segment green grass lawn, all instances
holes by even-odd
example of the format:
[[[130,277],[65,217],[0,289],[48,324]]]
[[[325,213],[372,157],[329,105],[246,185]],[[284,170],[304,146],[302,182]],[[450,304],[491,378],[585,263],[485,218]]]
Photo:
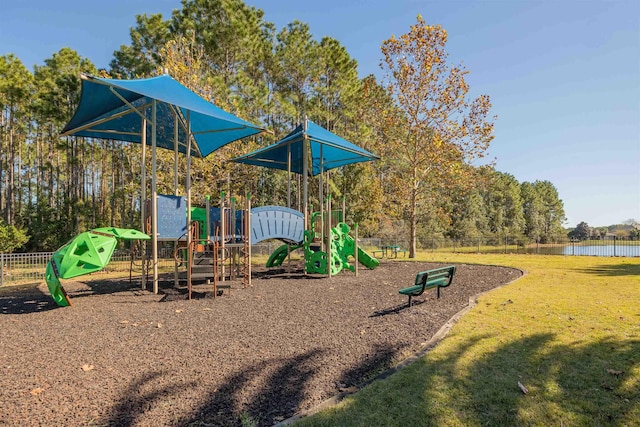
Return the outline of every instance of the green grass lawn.
[[[301,421],[296,426],[603,426],[640,426],[640,260],[631,258],[575,257],[518,255],[431,254],[422,254],[417,260],[427,261],[500,265],[516,267],[526,271],[527,275],[511,284],[481,296],[477,305],[460,320],[441,343],[417,362],[343,400],[340,404]],[[519,388],[519,382],[528,390],[526,394]]]

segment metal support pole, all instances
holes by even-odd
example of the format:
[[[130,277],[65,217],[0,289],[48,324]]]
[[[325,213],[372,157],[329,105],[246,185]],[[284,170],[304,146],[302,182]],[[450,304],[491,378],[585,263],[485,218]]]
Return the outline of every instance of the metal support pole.
[[[152,250],[153,256],[153,290],[154,294],[158,294],[158,208],[157,185],[157,101],[154,99],[152,103],[152,190],[152,210],[153,214],[152,219],[152,242],[153,246]]]
[[[319,185],[319,199],[320,203],[323,203],[324,197],[323,191],[324,187],[323,182],[324,175],[323,170],[324,165],[323,162],[323,144],[320,144],[320,162]],[[330,248],[325,246],[325,238],[321,238],[321,251],[325,251],[328,255]],[[324,218],[324,214],[320,217]],[[328,221],[325,218],[324,221]],[[323,228],[325,224],[323,223]],[[321,229],[326,230],[325,228]],[[330,216],[330,211],[329,214]]]
[[[230,280],[235,280],[237,271],[237,259],[238,251],[236,235],[236,197],[230,197],[230,204],[229,227],[228,233],[230,237],[230,242],[235,245],[230,247],[230,269],[229,267]]]
[[[145,228],[146,223],[146,156],[147,134],[146,130],[147,126],[147,119],[142,119],[141,137],[142,147],[141,183],[141,199],[140,203],[141,209],[141,227],[143,232],[146,233],[149,231]],[[148,261],[147,258],[147,244],[144,240],[141,242],[142,252],[142,266],[141,289],[146,291],[146,265]]]
[[[322,202],[324,200],[323,187],[323,180],[324,176],[323,165],[323,144],[320,144],[320,164],[319,183],[319,195],[318,199]]]
[[[174,286],[177,288],[179,284],[179,269],[177,261],[174,258]],[[179,244],[178,240],[174,240],[174,245],[173,250],[174,248],[174,254],[177,254]]]
[[[305,117],[304,125],[303,146],[303,157],[303,198],[304,220],[305,230],[307,230],[309,225],[308,210],[308,158],[309,142],[307,134],[307,118]]]
[[[331,233],[331,225],[332,227],[331,220],[331,196],[327,194],[327,212],[328,210],[327,221],[326,235],[327,241],[326,245],[327,263],[327,270],[329,279],[332,275],[331,268],[333,263],[331,249],[331,242],[332,238]]]
[[[205,234],[207,238],[208,241],[211,241],[211,235],[212,237],[211,228],[210,207],[210,196],[206,194],[205,198],[206,214]]]
[[[178,137],[179,139],[178,132],[178,117],[176,113],[174,116],[174,195],[178,196],[178,183],[179,185],[178,178],[178,142],[179,144]]]
[[[211,225],[210,214],[210,196],[206,194],[205,199],[205,205],[206,209],[205,216],[205,235],[207,240],[206,244],[208,247],[212,239],[211,238],[211,228],[210,223]],[[210,285],[210,280],[206,278],[206,283]],[[216,290],[214,285],[214,287],[214,299],[215,297]]]
[[[252,273],[251,250],[251,193],[247,194],[246,219],[246,231],[247,247],[248,263],[247,268],[248,282],[248,286],[252,286]]]
[[[288,144],[287,147],[287,207],[291,209],[291,155],[292,157],[291,150],[291,144]],[[290,273],[291,263],[291,245],[287,243],[287,273]],[[298,198],[298,204],[299,202],[299,196]]]
[[[187,275],[188,297],[190,300],[192,296],[192,265],[193,261],[192,246],[191,215],[191,154],[192,138],[191,129],[190,112],[188,109],[186,115],[187,125],[187,129],[186,178],[185,185],[187,204],[186,220],[187,242]]]
[[[287,207],[291,209],[291,146],[289,143],[287,146]]]
[[[304,225],[304,229],[307,230],[309,229],[308,207],[308,158],[309,142],[307,134],[308,123],[307,122],[307,117],[305,116],[303,128],[303,145],[302,149],[303,165],[303,203]],[[307,273],[306,268],[303,269],[305,276]]]
[[[220,281],[223,282],[225,281],[225,241],[226,237],[225,222],[225,202],[224,204],[225,196],[225,192],[222,190],[220,200],[220,248],[221,276]]]

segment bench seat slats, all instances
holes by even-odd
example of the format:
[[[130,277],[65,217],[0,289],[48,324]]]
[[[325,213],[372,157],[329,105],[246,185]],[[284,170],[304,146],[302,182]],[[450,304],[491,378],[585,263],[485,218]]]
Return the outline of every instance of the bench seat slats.
[[[424,292],[424,290],[432,288],[438,286],[445,287],[448,279],[442,278],[441,279],[429,280],[425,286],[420,285],[416,285],[400,290],[399,293],[407,295],[411,294],[414,296],[418,296]]]

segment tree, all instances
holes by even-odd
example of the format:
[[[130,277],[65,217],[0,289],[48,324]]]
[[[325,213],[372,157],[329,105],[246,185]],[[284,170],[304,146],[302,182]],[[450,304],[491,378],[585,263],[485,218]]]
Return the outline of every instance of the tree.
[[[345,196],[353,193],[354,197],[347,197],[347,202],[350,207],[348,211],[355,214],[355,221],[362,226],[361,230],[362,235],[374,235],[389,218],[399,218],[399,211],[397,207],[399,203],[392,181],[387,178],[393,175],[394,152],[386,142],[394,139],[396,118],[400,113],[389,94],[376,80],[374,76],[370,75],[364,78],[357,93],[352,111],[357,137],[358,145],[380,156],[380,161],[368,162],[361,168],[357,165],[346,167],[341,187]],[[352,171],[358,171],[358,176],[351,175]]]
[[[58,218],[65,218],[59,225],[62,233],[75,234],[80,230],[83,218],[78,211],[80,201],[83,197],[85,173],[85,166],[82,161],[87,148],[84,138],[76,137],[60,137],[59,134],[63,126],[71,117],[79,101],[81,84],[80,73],[96,74],[97,70],[89,60],[80,56],[77,52],[69,48],[63,48],[45,61],[45,66],[35,66],[35,78],[38,92],[34,106],[39,126],[47,133],[46,137],[49,141],[49,190],[50,204],[56,204]],[[53,150],[57,151],[57,156],[53,155]]]
[[[4,221],[0,219],[0,253],[9,253],[25,244],[29,239],[25,231],[17,228],[11,225],[7,225]]]
[[[487,231],[487,217],[483,198],[477,189],[473,189],[463,194],[451,198],[452,206],[450,215],[451,221],[448,234],[451,238],[461,239],[478,237],[482,234]]]
[[[208,83],[214,91],[207,98],[215,98],[218,105],[237,114],[250,113],[255,119],[265,110],[267,96],[267,87],[265,66],[272,53],[272,36],[270,26],[263,21],[263,11],[247,5],[241,0],[183,0],[183,8],[175,12],[171,21],[170,29],[174,36],[181,36],[193,41],[195,45],[203,51],[202,61],[208,70]]]
[[[604,239],[609,231],[607,227],[599,227],[598,229],[597,227],[598,234],[600,239]]]
[[[484,155],[492,138],[493,118],[489,117],[490,101],[485,95],[471,100],[464,68],[447,64],[446,32],[438,26],[426,26],[421,17],[406,35],[384,41],[382,68],[388,73],[380,83],[372,75],[359,80],[355,62],[340,42],[327,36],[316,42],[308,25],[297,20],[276,31],[274,24],[263,21],[263,12],[236,0],[182,0],[182,8],[165,21],[160,15],[140,15],[131,33],[131,44],[115,52],[111,71],[114,77],[145,77],[167,71],[180,82],[222,108],[255,123],[262,123],[275,132],[226,146],[214,156],[192,160],[192,194],[215,195],[221,190],[237,195],[251,190],[256,204],[286,204],[287,178],[283,172],[226,162],[231,157],[270,143],[288,133],[305,116],[381,157],[380,161],[357,164],[334,170],[325,181],[336,201],[345,196],[349,223],[358,222],[361,235],[409,235],[414,257],[417,240],[434,236],[471,237],[478,233],[525,234],[541,241],[561,232],[565,214],[555,186],[546,181],[519,184],[512,176],[494,171],[491,162],[478,168],[473,163]],[[73,112],[79,97],[79,72],[98,73],[94,66],[67,47],[35,68],[36,80],[9,55],[0,64],[0,216],[13,218],[14,226],[25,228],[32,239],[23,247],[28,250],[52,250],[64,243],[73,232],[95,226],[118,225],[135,227],[139,217],[141,145],[100,139],[58,136],[61,128]],[[158,191],[173,194],[173,152],[158,151]],[[311,185],[309,199],[317,207],[317,185]],[[184,158],[180,157],[178,176],[186,174]]]
[[[572,239],[583,240],[587,240],[590,236],[590,232],[591,234],[590,228],[587,223],[583,221],[578,224],[575,229],[568,233],[568,237]]]
[[[513,175],[496,171],[490,178],[485,196],[485,204],[487,207],[487,213],[490,232],[503,236],[512,235],[519,235],[523,233],[525,229],[525,222],[523,204],[520,185]]]
[[[277,93],[273,100],[275,109],[287,127],[301,122],[311,109],[310,102],[313,93],[313,89],[319,78],[319,67],[317,62],[318,54],[318,42],[313,39],[308,24],[298,21],[294,21],[281,30],[277,35],[277,43],[275,47],[274,80],[274,89]],[[285,123],[287,118],[291,123]]]
[[[549,181],[535,181],[533,185],[540,197],[542,202],[542,208],[543,226],[542,243],[546,242],[556,236],[563,234],[563,224],[566,219],[562,200],[559,197],[558,192],[554,185]]]
[[[338,41],[328,37],[324,37],[319,44],[317,62],[319,63],[318,78],[314,87],[312,102],[312,113],[317,122],[329,130],[334,132],[339,126],[344,129],[344,125],[348,124],[350,116],[353,116],[353,104],[362,84],[358,78],[357,69],[357,62],[351,58],[344,46]]]
[[[525,223],[525,235],[531,239],[538,242],[540,241],[544,233],[544,224],[545,220],[544,215],[545,208],[544,207],[542,198],[534,184],[527,182],[523,182],[521,185],[521,194],[523,202],[523,211]]]
[[[28,115],[28,108],[33,89],[33,76],[26,68],[18,58],[13,55],[0,56],[0,209],[7,224],[14,226],[17,212],[16,205],[21,202],[20,191],[15,191],[21,188],[20,171],[22,163],[22,154],[23,148],[27,141]]]
[[[402,195],[404,212],[410,223],[410,257],[416,257],[416,235],[419,213],[429,202],[433,203],[452,186],[468,181],[467,169],[461,166],[484,156],[493,137],[493,118],[489,118],[490,100],[485,94],[472,100],[468,98],[469,86],[465,80],[466,70],[461,66],[449,65],[446,49],[447,33],[440,25],[426,25],[422,17],[418,15],[416,24],[411,27],[410,31],[399,38],[393,36],[382,43],[383,60],[381,66],[385,72],[386,87],[403,113],[400,124],[402,131],[398,138],[390,142],[397,151],[398,168],[394,171],[398,190]]]
[[[171,37],[169,26],[169,21],[164,21],[161,14],[155,14],[149,15],[144,14],[136,16],[137,27],[130,29],[131,45],[122,45],[118,51],[113,51],[114,58],[110,64],[110,74],[120,78],[133,78],[146,77],[153,73],[157,68],[162,66],[162,61],[159,51]]]

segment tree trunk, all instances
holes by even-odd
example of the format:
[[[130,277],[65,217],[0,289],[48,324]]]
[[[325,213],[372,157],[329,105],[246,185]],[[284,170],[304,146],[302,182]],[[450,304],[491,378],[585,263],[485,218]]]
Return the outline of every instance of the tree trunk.
[[[101,165],[99,191],[99,201],[100,205],[99,214],[99,222],[103,222],[107,215],[107,201],[109,192],[107,186],[107,147],[105,142],[104,148],[101,152],[100,157],[101,159],[100,163]]]
[[[17,172],[16,199],[16,206],[14,212],[14,225],[16,222],[16,218],[19,218],[23,210],[22,208],[23,194],[23,185],[22,168],[23,164],[22,153],[22,145],[19,141],[17,144],[17,166],[16,168]],[[26,143],[26,137],[25,140]]]
[[[33,164],[35,163],[35,159],[32,159],[32,149],[31,151],[27,145],[26,150],[26,165],[27,163],[26,172],[26,182],[27,186],[26,190],[27,196],[27,211],[29,214],[23,217],[23,224],[28,226],[30,222],[31,215],[32,201],[32,191],[33,185],[32,181],[33,173]]]
[[[13,115],[10,110],[9,117],[9,156],[7,168],[8,173],[6,186],[6,223],[9,225],[13,225],[14,214],[13,211],[14,204],[15,160],[14,132],[13,119]]]
[[[4,210],[4,200],[6,200],[4,197],[6,173],[5,174],[6,169],[5,165],[7,164],[5,156],[6,150],[6,121],[5,111],[2,109],[0,109],[0,218],[2,217],[2,213]]]
[[[410,237],[409,258],[415,258],[417,250],[416,244],[417,236],[417,209],[418,189],[417,176],[418,174],[417,167],[414,166],[413,171],[413,184],[411,193],[410,222]]]

